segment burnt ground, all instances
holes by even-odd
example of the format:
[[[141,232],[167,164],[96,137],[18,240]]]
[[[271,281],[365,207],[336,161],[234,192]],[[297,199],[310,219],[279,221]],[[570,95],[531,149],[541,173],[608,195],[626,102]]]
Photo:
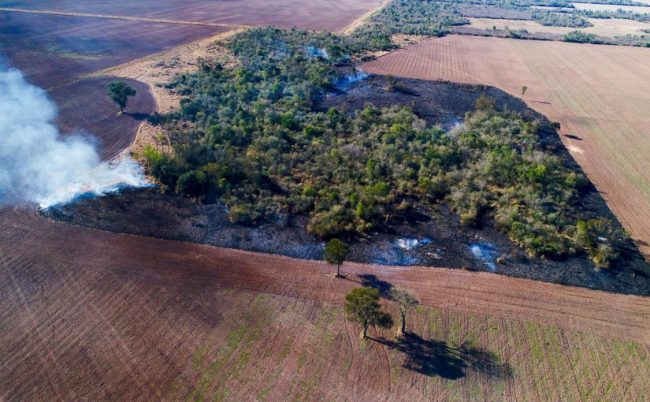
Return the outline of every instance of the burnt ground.
[[[443,205],[435,209],[418,211],[406,221],[386,227],[384,231],[353,243],[349,260],[373,264],[434,266],[494,272],[506,275],[622,293],[650,295],[650,268],[631,243],[613,269],[597,271],[586,258],[577,257],[559,261],[527,258],[508,238],[493,227],[469,228],[461,225],[457,215]],[[228,223],[226,206],[219,204],[200,205],[179,197],[161,194],[154,188],[125,190],[121,193],[99,198],[85,197],[71,204],[53,207],[40,213],[52,219],[103,230],[249,250],[308,259],[322,259],[323,243],[307,234],[305,230],[306,217],[281,217],[254,228]],[[543,128],[541,132],[543,142],[568,163],[579,169],[562,144],[556,133],[542,116],[527,108],[523,102],[495,88],[399,78],[400,91],[386,92],[386,80],[378,75],[347,87],[345,92],[329,95],[322,100],[322,109],[331,107],[350,112],[372,102],[375,106],[408,105],[430,124],[436,124],[448,129],[462,122],[464,114],[472,109],[478,96],[487,95],[497,100],[497,107],[520,113],[527,118],[541,120]],[[615,218],[598,193],[592,189],[583,199],[582,209],[589,215]]]

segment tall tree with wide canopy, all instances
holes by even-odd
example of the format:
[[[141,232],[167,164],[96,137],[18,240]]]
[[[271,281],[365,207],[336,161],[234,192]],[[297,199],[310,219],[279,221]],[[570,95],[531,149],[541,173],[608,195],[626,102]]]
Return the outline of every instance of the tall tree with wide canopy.
[[[349,317],[361,324],[363,329],[361,335],[362,340],[367,338],[368,327],[390,328],[393,324],[392,316],[388,313],[381,310],[381,306],[379,302],[379,290],[372,288],[361,287],[352,289],[346,296],[345,310]]]

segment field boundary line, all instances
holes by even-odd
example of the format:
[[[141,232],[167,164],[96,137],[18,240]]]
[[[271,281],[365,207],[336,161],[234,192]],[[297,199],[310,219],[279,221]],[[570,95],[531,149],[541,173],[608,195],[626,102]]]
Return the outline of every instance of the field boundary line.
[[[360,17],[355,20],[350,24],[338,31],[339,34],[345,35],[349,35],[353,33],[357,29],[364,25],[366,21],[379,12],[392,2],[392,0],[382,0],[380,4],[365,13]]]
[[[152,18],[132,16],[128,16],[107,14],[85,13],[77,12],[70,12],[54,10],[35,10],[22,8],[0,7],[0,12],[13,12],[31,14],[38,14],[60,16],[79,17],[121,20],[139,22],[158,23],[184,25],[188,25],[236,29],[244,29],[254,27],[252,26],[238,24],[216,23],[196,21]]]
[[[160,58],[168,54],[171,54],[176,51],[185,47],[189,47],[195,45],[203,45],[212,42],[216,42],[228,39],[238,33],[248,29],[247,27],[242,27],[231,30],[206,37],[168,49],[139,58],[128,61],[124,63],[108,67],[104,69],[93,72],[80,76],[79,79],[102,76],[113,75],[131,66],[151,61],[155,61]],[[138,77],[132,76],[127,77],[138,81]]]

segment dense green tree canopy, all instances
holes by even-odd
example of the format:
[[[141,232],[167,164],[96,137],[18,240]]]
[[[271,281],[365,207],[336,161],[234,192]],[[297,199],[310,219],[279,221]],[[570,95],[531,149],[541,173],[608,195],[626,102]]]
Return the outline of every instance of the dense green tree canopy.
[[[555,154],[542,139],[552,129],[509,112],[497,111],[493,100],[480,98],[475,111],[465,116],[464,124],[449,132],[429,126],[407,107],[376,108],[370,105],[353,113],[318,110],[318,100],[328,91],[335,91],[346,73],[353,74],[348,66],[361,50],[358,40],[329,34],[269,28],[250,30],[236,36],[229,46],[241,64],[232,70],[208,63],[196,74],[180,76],[172,85],[178,93],[185,95],[180,111],[166,117],[163,125],[173,141],[174,153],[148,155],[150,169],[164,189],[207,202],[221,199],[229,208],[231,221],[250,225],[283,214],[307,215],[309,232],[319,238],[364,236],[404,217],[414,208],[431,207],[444,203],[452,207],[465,225],[477,225],[490,220],[531,255],[557,257],[586,252],[600,265],[606,266],[615,255],[616,242],[624,237],[609,224],[579,213],[580,193],[588,182],[580,172]],[[587,229],[596,242],[577,241],[577,224],[590,221]]]

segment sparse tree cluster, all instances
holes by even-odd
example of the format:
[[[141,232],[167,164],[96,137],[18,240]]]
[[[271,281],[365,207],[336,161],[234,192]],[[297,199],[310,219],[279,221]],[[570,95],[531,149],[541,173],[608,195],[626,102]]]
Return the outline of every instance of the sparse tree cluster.
[[[532,14],[532,19],[543,25],[548,26],[568,27],[577,28],[583,28],[593,26],[589,21],[572,12],[561,12],[546,10],[534,10]]]
[[[588,180],[564,159],[557,157],[541,138],[551,129],[512,113],[498,112],[493,99],[479,98],[475,111],[467,115],[463,126],[447,133],[436,127],[430,127],[407,107],[377,108],[370,105],[353,113],[317,110],[319,96],[336,89],[343,77],[339,66],[350,64],[363,48],[354,40],[329,34],[269,28],[250,30],[235,37],[230,46],[241,62],[238,68],[225,69],[207,64],[197,73],[180,76],[172,87],[184,96],[180,111],[165,117],[163,125],[173,142],[174,153],[148,153],[150,170],[165,190],[206,202],[221,200],[228,205],[231,221],[251,226],[280,214],[307,215],[309,232],[320,239],[361,236],[403,219],[414,208],[444,203],[452,207],[466,226],[492,221],[531,256],[562,257],[586,252],[603,267],[616,256],[617,244],[625,238],[610,225],[590,225],[587,229],[595,239],[606,239],[596,246],[576,241],[577,223],[582,219],[578,200]]]

